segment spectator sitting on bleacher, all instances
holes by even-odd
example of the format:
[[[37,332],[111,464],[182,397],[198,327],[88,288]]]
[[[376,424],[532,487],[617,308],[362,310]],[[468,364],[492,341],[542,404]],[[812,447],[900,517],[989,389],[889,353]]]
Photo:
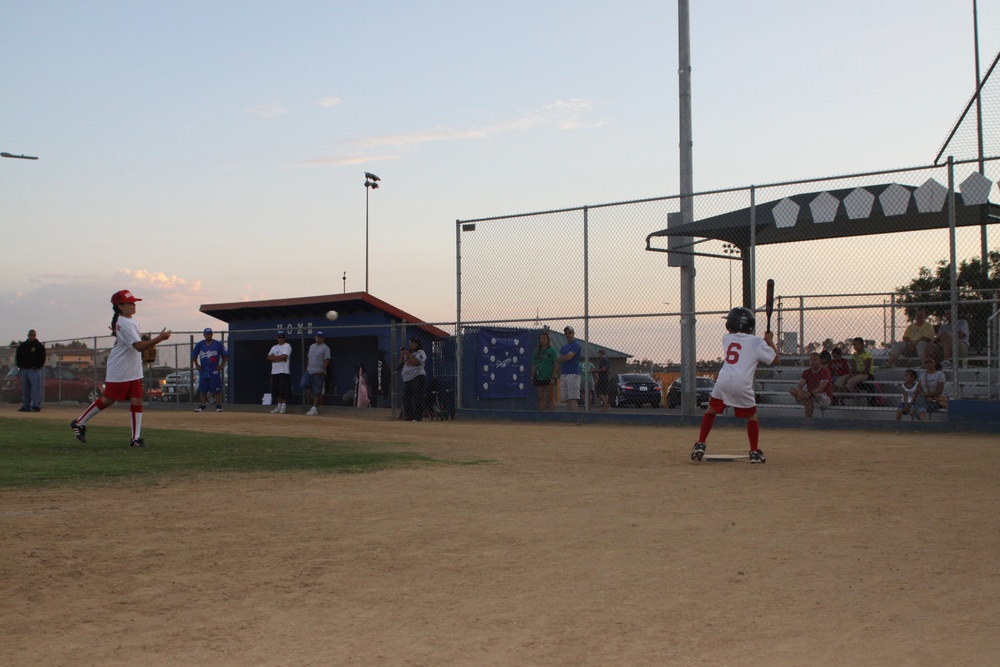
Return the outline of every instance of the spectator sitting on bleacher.
[[[840,377],[846,376],[851,373],[851,366],[849,361],[844,357],[840,347],[834,347],[831,353],[831,358],[828,366],[831,376],[832,383],[836,384]]]
[[[927,319],[927,313],[925,308],[917,307],[914,320],[905,329],[902,340],[895,343],[890,349],[889,356],[884,368],[892,368],[897,358],[904,355],[922,357],[924,356],[924,350],[928,343],[932,342],[936,335],[933,325]]]
[[[810,356],[809,367],[804,370],[796,387],[792,388],[789,392],[805,409],[805,415],[808,419],[813,416],[814,406],[818,406],[822,410],[829,406],[832,398],[833,388],[829,370],[823,366],[820,354],[813,351]]]
[[[950,310],[944,313],[944,322],[939,326],[938,335],[934,342],[940,346],[942,355],[941,368],[950,368],[952,363],[953,328],[950,321]],[[957,338],[958,354],[960,358],[968,355],[969,347],[969,325],[965,319],[957,319],[954,328],[954,338]]]
[[[846,375],[840,376],[835,385],[836,390],[842,392],[856,392],[859,384],[874,378],[874,367],[872,355],[865,347],[864,338],[857,337],[852,340],[854,351],[851,362],[851,372]]]
[[[938,369],[936,360],[931,357],[923,361],[925,368],[918,382],[918,390],[914,405],[914,409],[919,420],[925,421],[929,419],[929,415],[936,410],[947,405],[947,400],[943,393],[946,379],[944,372]]]
[[[916,419],[916,412],[914,405],[919,391],[916,371],[907,368],[904,372],[904,380],[901,386],[902,397],[901,401],[897,409],[895,419],[900,421],[903,415],[910,415],[911,419]]]

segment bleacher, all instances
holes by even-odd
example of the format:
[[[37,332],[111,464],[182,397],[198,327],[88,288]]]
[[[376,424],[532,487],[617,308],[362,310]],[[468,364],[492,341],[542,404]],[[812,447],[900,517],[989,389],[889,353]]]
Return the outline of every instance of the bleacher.
[[[920,373],[918,359],[903,358],[891,369],[876,368],[874,380],[861,383],[859,393],[834,392],[834,404],[824,409],[815,409],[814,418],[892,419],[900,401],[904,370],[910,367]],[[787,355],[781,357],[781,363],[775,367],[758,366],[755,384],[758,407],[763,413],[778,414],[785,416],[802,416],[804,408],[789,394],[789,390],[796,386],[804,369],[808,366],[808,356]],[[1000,373],[996,368],[989,369],[987,357],[973,357],[964,358],[956,369],[945,369],[946,378],[945,395],[951,399],[960,396],[956,389],[956,373],[962,399],[984,399],[997,398]],[[933,421],[946,419],[946,411],[938,410],[929,416]]]

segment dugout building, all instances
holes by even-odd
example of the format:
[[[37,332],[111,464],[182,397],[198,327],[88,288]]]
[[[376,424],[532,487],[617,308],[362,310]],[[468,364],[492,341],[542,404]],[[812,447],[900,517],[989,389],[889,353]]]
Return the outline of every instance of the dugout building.
[[[317,332],[323,332],[332,357],[327,378],[325,405],[343,405],[342,396],[353,389],[359,365],[368,378],[369,390],[375,405],[388,407],[390,392],[400,379],[395,371],[400,349],[412,337],[419,339],[428,357],[427,372],[429,377],[435,377],[435,343],[448,338],[449,333],[365,292],[201,305],[200,312],[227,323],[229,332],[227,345],[230,355],[227,367],[228,396],[232,402],[240,404],[260,404],[264,395],[270,391],[271,363],[266,359],[279,331],[284,331],[291,346],[292,404],[300,404],[302,399],[300,385],[305,355]],[[326,315],[332,309],[339,315],[335,321],[328,320]]]

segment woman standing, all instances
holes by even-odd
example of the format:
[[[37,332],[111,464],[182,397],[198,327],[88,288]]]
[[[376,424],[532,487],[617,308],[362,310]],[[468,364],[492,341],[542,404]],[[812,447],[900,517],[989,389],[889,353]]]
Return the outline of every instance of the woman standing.
[[[536,389],[540,411],[554,410],[556,399],[555,395],[556,379],[554,374],[556,359],[559,353],[551,343],[549,334],[544,331],[538,336],[538,345],[533,355],[531,376]]]
[[[426,374],[426,355],[419,340],[411,336],[408,349],[402,347],[400,361],[402,378],[404,385],[403,399],[405,420],[410,421],[421,421],[424,410],[424,401]]]

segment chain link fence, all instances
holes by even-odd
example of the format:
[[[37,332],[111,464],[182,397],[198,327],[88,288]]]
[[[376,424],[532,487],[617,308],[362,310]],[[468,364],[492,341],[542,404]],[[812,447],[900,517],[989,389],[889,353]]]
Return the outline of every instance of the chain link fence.
[[[457,221],[457,255],[459,259],[458,323],[463,333],[463,372],[490,375],[499,362],[507,372],[514,350],[520,351],[519,381],[499,394],[482,378],[462,396],[462,406],[533,410],[535,397],[530,380],[530,359],[541,331],[549,331],[558,348],[564,341],[559,334],[567,324],[574,327],[590,363],[602,348],[611,359],[614,375],[648,373],[661,383],[661,406],[672,407],[671,384],[682,368],[681,331],[687,317],[695,325],[696,373],[711,376],[721,367],[722,317],[735,305],[761,310],[767,278],[777,281],[776,335],[786,363],[802,365],[808,353],[839,346],[850,356],[850,339],[862,337],[880,365],[885,363],[890,345],[899,340],[919,305],[927,305],[931,322],[939,327],[950,310],[953,295],[948,268],[953,260],[959,268],[955,296],[958,317],[970,325],[969,349],[961,351],[962,364],[996,368],[1000,255],[997,251],[996,185],[1000,175],[1000,160],[988,157],[980,174],[978,161],[891,170],[692,194],[694,218],[691,237],[671,238],[671,221],[681,210],[681,196],[676,196],[534,213]],[[667,265],[669,254],[696,265],[696,310],[691,314],[681,313],[679,271]],[[996,375],[978,373],[970,382],[952,372],[949,381],[952,395],[997,396]],[[500,354],[478,334],[485,329],[496,333],[508,348]]]
[[[455,349],[453,324],[335,325],[326,328],[326,344],[331,348],[331,358],[320,404],[333,407],[391,408],[393,416],[402,416],[403,386],[400,376],[400,351],[412,336],[425,341],[427,380],[422,404],[429,418],[448,419],[455,415]],[[89,403],[103,392],[106,379],[107,358],[115,339],[107,336],[47,341],[44,404]],[[266,357],[277,340],[275,327],[229,331],[214,330],[214,337],[225,346],[229,357],[222,371],[222,403],[271,404],[270,387],[271,364]],[[169,340],[157,345],[150,357],[144,357],[144,402],[152,405],[194,407],[203,402],[193,355],[197,343],[205,339],[202,332],[174,332]],[[292,350],[290,361],[292,393],[288,405],[304,410],[312,405],[312,396],[301,385],[306,353],[319,328],[311,325],[283,327]],[[4,402],[21,402],[21,392],[18,369],[9,364],[2,395]],[[443,338],[426,335],[425,328],[432,325],[447,335]],[[214,404],[214,395],[207,391],[204,402]],[[379,348],[380,341],[391,343]]]

